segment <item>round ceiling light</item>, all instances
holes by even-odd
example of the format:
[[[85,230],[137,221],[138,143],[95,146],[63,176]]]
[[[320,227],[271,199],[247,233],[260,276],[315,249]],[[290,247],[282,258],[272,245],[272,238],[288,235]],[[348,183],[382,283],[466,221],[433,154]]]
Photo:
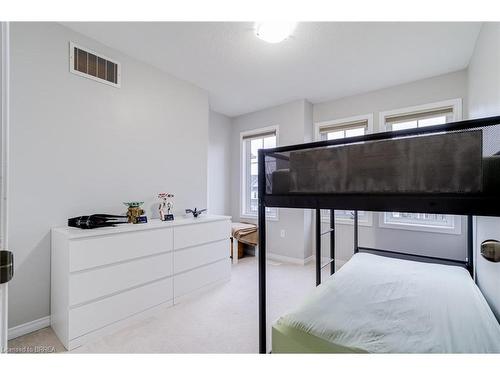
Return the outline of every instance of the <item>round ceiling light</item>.
[[[255,33],[257,37],[269,43],[278,43],[284,40],[290,36],[294,30],[296,26],[296,22],[279,22],[259,22],[255,24]]]

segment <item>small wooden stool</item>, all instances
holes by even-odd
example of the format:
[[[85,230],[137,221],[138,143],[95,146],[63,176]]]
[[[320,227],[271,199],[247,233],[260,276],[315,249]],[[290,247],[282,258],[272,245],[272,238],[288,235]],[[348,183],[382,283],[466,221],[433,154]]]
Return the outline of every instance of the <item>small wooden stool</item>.
[[[244,255],[244,243],[241,242],[236,240],[232,237],[231,238],[231,248],[230,257],[233,258],[233,248],[235,240],[237,243],[238,251],[238,255],[237,257],[238,259],[243,257]]]
[[[255,224],[247,223],[238,223],[232,222],[231,251],[231,256],[233,265],[238,263],[238,259],[244,257],[244,249],[245,245],[250,246],[255,248],[255,252],[257,255],[258,233],[258,229]],[[236,253],[236,248],[237,250],[237,256]]]

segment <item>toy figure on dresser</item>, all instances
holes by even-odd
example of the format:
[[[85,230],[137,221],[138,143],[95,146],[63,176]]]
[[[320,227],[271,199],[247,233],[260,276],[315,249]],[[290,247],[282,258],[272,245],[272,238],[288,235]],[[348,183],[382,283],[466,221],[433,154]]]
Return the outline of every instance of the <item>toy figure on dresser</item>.
[[[204,209],[198,210],[197,209],[195,206],[194,210],[191,209],[187,209],[185,210],[186,214],[192,213],[194,218],[196,218],[208,209]]]
[[[118,224],[122,224],[127,223],[127,216],[114,215],[108,214],[92,214],[94,215],[82,216],[76,217],[68,219],[68,226],[73,227],[84,229],[91,229],[105,227],[113,227]]]
[[[173,207],[173,202],[170,200],[175,196],[172,194],[163,192],[158,194],[158,198],[161,200],[159,206],[159,216],[162,221],[169,221],[174,220],[174,216],[171,212],[171,211]],[[165,208],[167,209],[167,213],[165,215]]]
[[[145,212],[140,206],[145,202],[124,202],[125,205],[128,206],[127,215],[129,224],[130,223],[136,224],[141,223],[147,223],[147,218],[144,214]]]

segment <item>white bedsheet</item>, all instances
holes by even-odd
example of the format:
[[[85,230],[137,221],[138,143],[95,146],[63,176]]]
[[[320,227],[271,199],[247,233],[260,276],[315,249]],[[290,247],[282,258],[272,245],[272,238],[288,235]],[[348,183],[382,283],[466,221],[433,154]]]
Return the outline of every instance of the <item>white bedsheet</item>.
[[[458,267],[394,259],[365,253],[358,253],[335,274],[325,282],[296,310],[280,318],[279,323],[299,329],[338,345],[371,352],[394,353],[457,353],[500,352],[500,327],[483,296],[465,269]]]

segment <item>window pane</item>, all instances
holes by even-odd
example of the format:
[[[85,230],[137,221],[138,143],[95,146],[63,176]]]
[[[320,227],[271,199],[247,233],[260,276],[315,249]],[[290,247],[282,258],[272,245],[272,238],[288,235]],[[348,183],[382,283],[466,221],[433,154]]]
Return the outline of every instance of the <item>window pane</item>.
[[[264,138],[264,144],[263,148],[272,148],[276,147],[276,137],[274,136],[270,136],[272,137],[268,137]]]
[[[262,148],[263,142],[262,138],[258,138],[260,139],[252,139],[251,142],[251,158],[254,159],[254,158],[257,159],[258,151],[258,149]]]
[[[251,165],[251,175],[253,176],[257,176],[258,174],[258,163],[256,162],[252,162]]]
[[[385,222],[388,223],[397,224],[416,225],[438,227],[443,227],[448,228],[453,227],[454,223],[453,216],[451,215],[438,214],[418,213],[399,213],[394,212],[390,213],[385,213]]]
[[[419,120],[418,121],[418,127],[422,127],[436,125],[445,124],[446,122],[446,116],[442,115],[444,116],[441,116],[430,118]]]
[[[359,127],[361,128],[346,129],[345,134],[346,132],[346,137],[360,136],[365,134],[365,128],[363,127]]]
[[[418,126],[418,123],[415,119],[414,121],[410,121],[392,124],[392,130],[396,131],[401,130],[415,128]]]
[[[244,184],[244,200],[242,199],[244,209],[243,210],[243,214],[252,215],[257,215],[258,211],[258,150],[262,148],[269,148],[276,147],[276,136],[267,136],[265,137],[250,139],[245,141],[245,145],[244,152],[246,175],[243,182]],[[266,208],[266,214],[271,217],[276,217],[277,212],[275,208]]]
[[[338,131],[328,132],[327,135],[327,139],[330,140],[337,139],[341,139],[345,137],[344,131],[342,130]]]

